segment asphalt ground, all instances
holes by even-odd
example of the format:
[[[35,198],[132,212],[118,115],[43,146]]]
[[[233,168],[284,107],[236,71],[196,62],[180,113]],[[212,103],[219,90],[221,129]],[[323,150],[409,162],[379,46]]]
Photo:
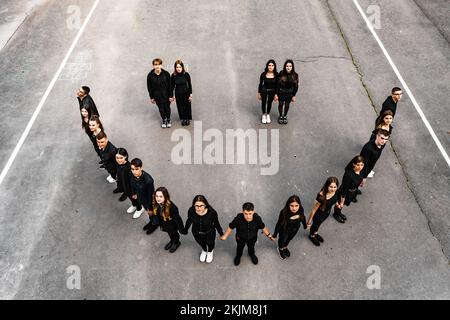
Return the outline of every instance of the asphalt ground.
[[[194,194],[204,194],[216,210],[225,229],[245,201],[251,201],[271,231],[288,196],[298,193],[308,215],[316,195],[328,176],[342,177],[344,167],[368,139],[382,102],[399,82],[352,1],[177,1],[175,6],[156,1],[100,1],[0,188],[0,298],[9,299],[446,299],[450,298],[450,253],[449,184],[450,170],[406,93],[399,105],[392,140],[377,164],[375,178],[368,181],[357,203],[344,210],[349,220],[344,226],[329,218],[320,229],[326,242],[316,249],[302,229],[290,245],[292,257],[285,261],[279,259],[274,244],[260,234],[256,249],[260,262],[256,267],[245,254],[239,267],[234,266],[235,241],[230,237],[225,243],[217,239],[214,262],[209,265],[198,262],[199,248],[191,235],[182,236],[182,245],[173,255],[162,250],[169,237],[158,231],[148,237],[142,230],[146,217],[135,220],[125,213],[129,203],[119,203],[97,162],[91,143],[81,130],[75,91],[81,85],[89,84],[111,142],[128,149],[131,157],[140,157],[158,186],[166,185],[184,220]],[[41,1],[32,7],[4,2],[11,21],[26,13],[26,18],[14,32],[0,52],[2,113],[0,162],[6,163],[78,31],[73,27],[73,6],[78,7],[84,20],[95,1]],[[450,10],[447,1],[359,1],[363,9],[376,4],[381,12],[378,33],[448,154],[449,150],[449,25],[445,18]],[[279,170],[273,175],[261,175],[262,164],[175,164],[171,153],[176,144],[170,134],[181,127],[173,104],[173,128],[161,130],[158,109],[149,103],[145,80],[154,57],[161,57],[170,72],[177,57],[185,61],[193,80],[194,99],[193,110],[194,120],[201,121],[202,130],[216,129],[225,137],[227,129],[269,129],[273,137],[279,134]],[[262,125],[256,91],[260,72],[269,58],[274,58],[280,67],[287,57],[294,60],[301,79],[297,102],[291,107],[288,126]],[[380,269],[381,289],[370,289],[367,285],[372,265]],[[67,287],[72,265],[78,267],[81,273],[80,290]],[[194,126],[186,128],[195,140]],[[276,105],[271,116],[276,119]]]

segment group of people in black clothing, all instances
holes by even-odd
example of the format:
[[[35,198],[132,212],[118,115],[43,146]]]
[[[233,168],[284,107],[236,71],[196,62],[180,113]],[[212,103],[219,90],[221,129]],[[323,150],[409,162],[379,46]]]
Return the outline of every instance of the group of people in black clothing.
[[[118,184],[113,193],[121,193],[119,201],[130,200],[131,205],[126,211],[136,219],[146,211],[150,220],[142,229],[149,235],[159,228],[168,233],[170,240],[163,248],[173,254],[180,245],[180,234],[186,235],[191,227],[194,238],[201,248],[200,262],[212,263],[217,232],[224,241],[236,229],[237,248],[234,264],[239,265],[244,248],[247,244],[249,257],[254,264],[258,263],[255,248],[259,229],[272,241],[278,238],[277,252],[282,260],[291,256],[288,246],[301,227],[309,230],[309,238],[314,245],[318,246],[325,241],[318,233],[319,227],[327,219],[334,207],[333,217],[340,223],[345,223],[348,219],[342,212],[343,207],[357,201],[357,197],[367,178],[373,177],[373,170],[392,131],[392,123],[402,92],[398,87],[393,88],[391,94],[384,103],[380,114],[375,123],[375,127],[369,140],[362,149],[346,166],[341,185],[336,177],[328,177],[318,194],[308,219],[306,219],[300,198],[296,194],[289,197],[279,215],[273,234],[267,228],[261,218],[255,211],[254,204],[248,202],[243,204],[242,208],[224,232],[220,224],[217,213],[202,194],[195,196],[188,211],[186,224],[184,224],[177,207],[170,197],[168,190],[164,187],[155,188],[152,176],[144,170],[142,161],[137,157],[129,161],[127,150],[123,148],[116,148],[108,139],[101,122],[98,110],[91,96],[89,87],[83,86],[77,92],[83,129],[93,143],[94,148],[100,159],[99,163],[109,174],[106,181]],[[170,105],[174,89],[181,120],[188,126],[191,118],[190,105],[192,98],[192,88],[189,75],[185,72],[183,63],[179,60],[175,63],[173,76],[161,68],[162,59],[153,59],[154,69],[148,74],[147,83],[151,102],[157,104],[162,118],[162,126],[170,126]],[[281,72],[277,75],[275,60],[269,60],[261,77],[257,96],[262,100],[263,122],[270,123],[270,109],[272,101],[279,101],[280,123],[287,123],[286,117],[290,102],[294,102],[298,86],[298,76],[295,72],[293,60],[287,60]]]

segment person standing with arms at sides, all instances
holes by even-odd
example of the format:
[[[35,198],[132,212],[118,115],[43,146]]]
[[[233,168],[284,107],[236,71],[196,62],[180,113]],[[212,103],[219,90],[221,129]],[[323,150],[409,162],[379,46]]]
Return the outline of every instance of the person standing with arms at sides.
[[[341,213],[344,205],[349,206],[353,202],[358,202],[356,201],[358,187],[360,186],[363,179],[361,175],[361,171],[363,170],[365,161],[363,157],[359,156],[355,156],[349,163],[345,168],[345,172],[342,180],[342,184],[338,191],[338,205],[335,206],[333,216],[337,221],[341,223],[345,223],[347,219],[345,215]]]
[[[266,64],[264,72],[260,75],[260,79],[258,89],[258,98],[261,102],[262,108],[262,124],[271,123],[270,112],[272,107],[272,103],[274,99],[277,87],[278,79],[278,75],[275,61],[271,58]]]
[[[280,257],[283,261],[291,256],[291,254],[287,247],[292,239],[294,238],[297,233],[302,223],[305,230],[306,228],[306,220],[304,214],[304,210],[299,197],[296,195],[292,195],[287,201],[284,208],[280,212],[273,236],[273,238],[277,238],[278,233],[280,236],[278,242],[277,250]]]
[[[371,135],[370,140],[371,141],[375,140],[376,136],[376,131],[379,129],[383,129],[389,132],[389,134],[392,134],[392,130],[393,128],[392,124],[394,116],[392,111],[388,109],[388,110],[384,111],[377,119],[375,124],[375,128]]]
[[[243,212],[238,214],[229,225],[225,233],[221,238],[221,240],[226,240],[228,236],[232,233],[232,229],[236,229],[236,237],[237,247],[236,256],[233,263],[237,266],[240,264],[240,260],[242,256],[245,245],[247,245],[249,255],[253,264],[258,264],[258,259],[255,253],[255,246],[257,239],[258,230],[261,229],[266,236],[273,241],[275,241],[259,215],[254,210],[254,205],[248,202],[243,204]]]
[[[97,143],[101,154],[102,164],[109,174],[107,181],[112,184],[116,182],[117,168],[117,164],[115,158],[117,152],[117,148],[109,141],[107,136],[102,130],[96,137]]]
[[[81,126],[84,131],[88,136],[90,139],[91,137],[91,131],[89,127],[89,120],[91,117],[91,110],[92,109],[83,107],[80,109],[81,121]]]
[[[92,110],[91,111],[92,115],[96,115],[99,116],[99,113],[93,99],[90,95],[90,88],[86,86],[83,86],[77,90],[77,99],[79,103],[80,111],[84,106],[84,108]]]
[[[187,234],[192,223],[192,233],[197,243],[201,246],[202,250],[200,257],[200,261],[210,263],[213,261],[213,251],[215,247],[216,229],[220,236],[223,236],[223,230],[219,222],[217,213],[209,204],[206,198],[202,195],[198,195],[193,198],[192,206],[188,211],[188,218],[182,234]]]
[[[375,173],[373,170],[377,161],[380,157],[386,143],[389,139],[390,135],[389,131],[382,129],[377,129],[375,132],[375,140],[372,140],[366,143],[363,147],[360,154],[365,160],[365,164],[364,168],[361,173],[362,178],[364,179],[363,184],[364,186],[364,182],[367,177],[372,178]]]
[[[136,219],[140,217],[144,211],[147,211],[148,215],[151,216],[152,200],[154,189],[154,181],[151,175],[143,170],[143,163],[139,158],[135,158],[130,162],[131,166],[132,177],[131,180],[131,189],[132,199],[136,201],[134,206],[129,208],[127,211],[130,214],[134,212],[133,218]],[[144,226],[144,231],[148,229],[149,225]]]
[[[287,116],[288,110],[289,112],[290,103],[296,101],[296,94],[298,90],[299,80],[299,76],[295,71],[294,62],[291,60],[287,60],[284,64],[283,70],[279,74],[276,93],[275,97],[275,101],[279,101],[279,113],[278,124],[288,124]]]
[[[329,217],[332,207],[336,205],[340,209],[342,208],[337,204],[338,198],[337,189],[339,185],[338,179],[335,177],[329,177],[326,181],[320,192],[317,195],[316,200],[308,218],[307,226],[310,231],[310,235],[308,236],[312,243],[316,246],[320,246],[320,243],[324,243],[324,239],[318,234],[319,226]]]
[[[164,187],[159,187],[155,192],[153,196],[152,207],[150,219],[154,219],[158,220],[161,230],[168,233],[170,240],[163,249],[169,250],[170,253],[174,253],[181,244],[179,231],[183,231],[184,229],[183,222],[179,214],[178,208],[171,200],[168,190]],[[148,234],[153,232],[156,228],[153,224],[147,231]]]
[[[166,70],[162,69],[162,60],[159,58],[155,58],[152,63],[154,69],[148,74],[147,79],[147,87],[150,98],[150,103],[157,104],[162,120],[161,128],[170,128],[171,126],[170,116],[171,116],[170,104],[173,100],[173,89],[171,86],[171,78],[170,74]]]
[[[125,201],[128,197],[132,204],[130,208],[127,209],[127,213],[131,214],[136,211],[138,204],[137,199],[133,199],[132,194],[131,182],[133,175],[131,169],[131,165],[128,159],[128,154],[125,148],[118,148],[116,153],[117,171],[117,188],[112,192],[117,193],[123,192],[118,201]]]
[[[387,110],[391,110],[393,113],[394,118],[395,116],[398,102],[401,100],[403,93],[402,94],[402,89],[398,87],[394,87],[391,92],[391,95],[387,97],[387,99],[383,102],[381,112],[380,110],[380,115]]]
[[[171,85],[175,92],[176,103],[179,116],[182,126],[186,126],[190,124],[190,120],[192,120],[191,102],[192,100],[192,88],[191,79],[189,73],[185,71],[184,63],[180,60],[177,60],[174,65],[174,71],[171,77]]]
[[[100,159],[102,158],[101,152],[98,146],[97,140],[96,138],[99,133],[104,131],[103,125],[102,124],[98,116],[94,115],[90,117],[89,124],[89,128],[91,132],[90,138],[96,152]],[[103,164],[103,159],[99,163],[99,164]],[[105,167],[102,165],[102,169],[103,168]]]

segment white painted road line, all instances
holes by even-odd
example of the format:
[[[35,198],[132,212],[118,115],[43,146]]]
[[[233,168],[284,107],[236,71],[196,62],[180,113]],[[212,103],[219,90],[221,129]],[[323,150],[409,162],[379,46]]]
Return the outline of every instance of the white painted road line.
[[[416,110],[419,114],[421,118],[429,132],[442,155],[446,161],[448,166],[450,167],[450,158],[437,137],[433,129],[424,114],[411,91],[391,58],[367,17],[359,4],[357,0],[353,0],[354,3],[367,25],[372,34],[383,52],[390,65],[394,71],[397,77],[410,98]]]
[[[79,40],[84,31],[86,26],[88,23],[100,0],[96,0],[94,4],[77,34],[73,42],[66,55],[53,78],[40,101],[32,116],[20,138],[18,143],[14,149],[0,175],[0,185],[2,184],[17,155],[20,150],[32,127],[35,121],[48,97],[60,75]]]

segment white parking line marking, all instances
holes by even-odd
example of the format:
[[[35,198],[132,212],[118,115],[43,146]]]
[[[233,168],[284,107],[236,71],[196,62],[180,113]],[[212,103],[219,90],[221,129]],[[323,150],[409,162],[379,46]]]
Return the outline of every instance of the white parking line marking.
[[[17,155],[20,150],[32,127],[35,121],[54,86],[73,51],[85,29],[90,19],[100,0],[96,0],[79,31],[61,64],[45,92],[33,114],[18,142],[7,162],[0,175],[0,185],[2,184]]]
[[[419,114],[421,118],[429,132],[442,155],[446,161],[448,166],[450,167],[450,158],[437,137],[434,131],[423,112],[405,81],[384,46],[364,12],[359,4],[357,0],[353,0],[354,3],[367,25],[372,34],[377,42],[389,63],[402,85],[404,90],[406,91],[412,102],[416,110]]]

